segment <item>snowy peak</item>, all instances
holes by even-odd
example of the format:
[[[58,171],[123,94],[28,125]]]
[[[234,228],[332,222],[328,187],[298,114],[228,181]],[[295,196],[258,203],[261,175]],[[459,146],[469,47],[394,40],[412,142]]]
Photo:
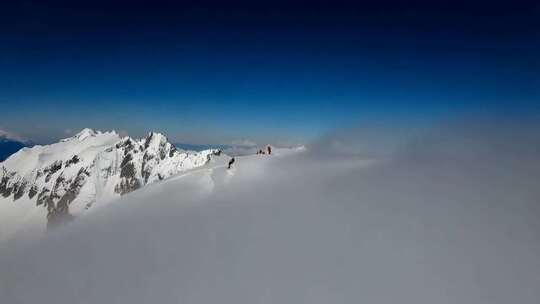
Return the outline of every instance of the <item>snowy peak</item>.
[[[79,141],[83,141],[89,138],[95,137],[101,135],[108,135],[112,136],[114,135],[118,135],[114,130],[109,132],[107,132],[97,131],[90,128],[85,128],[73,136],[65,139],[61,140],[61,142],[71,141],[75,140]]]
[[[89,137],[94,137],[99,133],[89,128],[85,128],[73,136],[61,140],[61,142],[64,142],[76,140],[81,141]]]
[[[85,128],[75,135],[74,137],[80,140],[83,140],[88,137],[97,135],[97,132],[92,129],[88,128]]]
[[[150,132],[145,139],[147,144],[153,144],[157,143],[168,142],[168,140],[166,136],[158,132]]]
[[[167,139],[163,134],[151,132],[148,135],[145,139],[144,146],[145,150],[152,152],[157,152],[166,150],[170,150],[173,145],[169,143]]]
[[[218,150],[208,150],[195,153],[178,151],[174,145],[169,142],[164,134],[151,132],[146,138],[137,141],[127,137],[123,139],[112,149],[106,150],[103,156],[104,159],[116,159],[118,155],[122,155],[122,161],[119,167],[120,173],[120,180],[113,191],[122,194],[135,190],[146,184],[165,179],[179,172],[201,166],[210,161],[212,156],[219,156],[222,152]]]

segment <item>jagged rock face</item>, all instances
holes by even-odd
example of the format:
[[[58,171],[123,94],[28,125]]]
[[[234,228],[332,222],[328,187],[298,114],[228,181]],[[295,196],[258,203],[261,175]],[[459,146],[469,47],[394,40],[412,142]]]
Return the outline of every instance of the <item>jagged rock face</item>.
[[[2,171],[0,171],[0,195],[1,193],[3,197],[9,197],[11,194],[13,190],[14,185],[18,184],[19,180],[15,180],[15,173],[13,172],[8,172],[4,169],[2,167]]]
[[[55,185],[55,189],[51,195],[52,197],[48,200],[49,204],[47,206],[48,216],[48,227],[53,227],[63,222],[69,221],[73,218],[69,212],[69,205],[79,194],[82,187],[85,183],[90,174],[85,168],[81,168],[73,180],[65,180],[63,176],[59,176]],[[56,198],[57,200],[56,205],[54,202]]]
[[[157,133],[150,133],[144,140],[136,141],[128,137],[115,145],[114,149],[109,149],[104,152],[103,158],[110,159],[115,159],[122,158],[119,169],[120,171],[120,181],[115,188],[115,192],[122,194],[130,192],[150,183],[165,179],[179,172],[204,165],[210,160],[212,156],[219,156],[221,152],[218,150],[208,150],[196,153],[192,153],[183,151],[178,151],[175,146],[168,142],[167,138],[161,134]]]
[[[126,154],[121,164],[120,169],[120,179],[121,177],[120,183],[117,184],[115,188],[115,192],[122,194],[128,193],[141,187],[141,183],[139,181],[136,176],[135,166],[131,154]],[[127,150],[123,151],[126,152]]]
[[[102,197],[129,193],[146,185],[169,177],[180,172],[204,165],[213,157],[221,154],[220,150],[208,150],[200,152],[178,151],[163,134],[151,133],[145,138],[138,140],[129,137],[121,138],[114,132],[103,133],[85,129],[75,136],[49,146],[39,146],[19,151],[0,165],[0,194],[7,199],[11,197],[14,203],[26,195],[28,199],[35,199],[37,208],[47,208],[47,227],[53,227],[72,218],[70,207],[75,202],[87,209]]]

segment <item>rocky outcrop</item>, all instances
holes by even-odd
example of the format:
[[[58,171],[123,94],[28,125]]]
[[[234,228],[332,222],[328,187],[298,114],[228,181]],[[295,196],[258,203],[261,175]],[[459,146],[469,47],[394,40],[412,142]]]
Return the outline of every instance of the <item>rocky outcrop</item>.
[[[112,158],[110,155],[114,153],[124,156],[120,165],[120,181],[115,188],[115,193],[124,194],[133,191],[147,184],[164,179],[179,172],[203,165],[211,160],[211,156],[220,156],[221,150],[210,150],[199,152],[189,152],[177,150],[175,146],[170,143],[165,136],[159,133],[149,133],[147,137],[142,140],[135,141],[129,137],[116,144],[114,149],[105,150],[104,158]]]
[[[121,194],[125,194],[137,189],[141,187],[141,183],[139,181],[136,176],[135,167],[131,154],[127,154],[124,158],[121,164],[120,169],[120,176],[121,180],[115,187],[115,192]]]
[[[48,209],[48,229],[62,223],[71,220],[72,216],[69,212],[69,206],[74,199],[78,196],[81,188],[82,188],[90,174],[89,172],[82,168],[81,168],[75,178],[71,180],[67,180],[60,176],[58,178],[54,189],[48,202],[47,211]]]

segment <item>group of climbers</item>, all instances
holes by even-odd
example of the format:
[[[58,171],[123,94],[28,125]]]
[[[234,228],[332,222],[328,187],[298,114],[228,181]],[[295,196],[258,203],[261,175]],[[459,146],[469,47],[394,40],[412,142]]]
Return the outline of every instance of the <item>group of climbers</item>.
[[[266,154],[271,155],[272,151],[272,149],[270,145],[267,145],[266,147],[266,151],[263,149],[259,149],[256,153],[257,155]],[[231,167],[234,163],[236,158],[232,157],[229,162],[228,165],[228,169],[231,169]]]
[[[256,154],[266,154],[270,155],[272,150],[271,146],[269,145],[268,144],[266,148],[267,152],[266,153],[263,149],[259,149]]]

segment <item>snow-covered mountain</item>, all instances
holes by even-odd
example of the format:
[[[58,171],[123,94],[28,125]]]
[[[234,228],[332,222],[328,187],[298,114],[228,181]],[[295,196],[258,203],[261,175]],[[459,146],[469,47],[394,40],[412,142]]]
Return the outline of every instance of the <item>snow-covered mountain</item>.
[[[39,216],[47,219],[47,226],[54,225],[86,210],[96,202],[107,201],[135,190],[149,184],[169,177],[175,174],[204,165],[213,158],[221,154],[221,150],[206,150],[198,152],[178,150],[161,133],[149,133],[145,138],[135,139],[128,137],[120,138],[116,132],[103,132],[85,129],[72,137],[64,139],[55,144],[23,148],[0,164],[0,206],[3,221],[15,221],[19,217],[27,217],[29,212],[37,208]]]

